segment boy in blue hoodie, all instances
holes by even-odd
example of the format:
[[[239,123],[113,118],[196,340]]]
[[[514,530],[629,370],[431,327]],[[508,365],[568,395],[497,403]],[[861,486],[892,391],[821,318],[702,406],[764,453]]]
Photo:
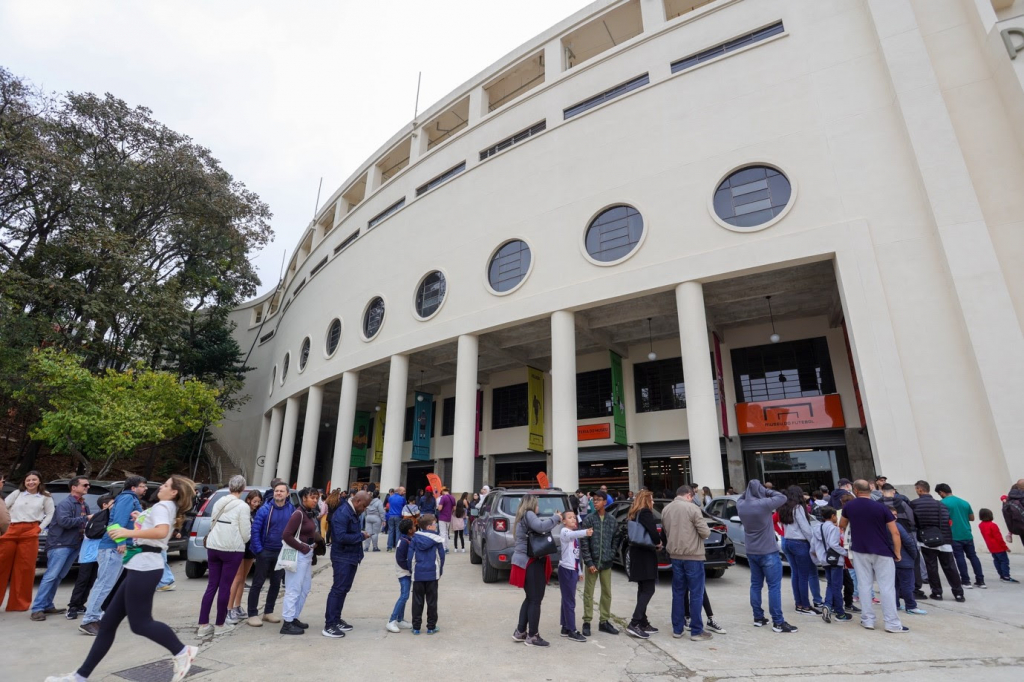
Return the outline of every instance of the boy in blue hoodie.
[[[901,537],[901,559],[895,563],[896,568],[895,579],[897,609],[902,598],[907,614],[926,615],[927,611],[918,607],[914,594],[915,583],[914,568],[919,559],[920,550],[915,538],[900,522],[896,524]],[[897,514],[897,509],[889,508],[895,518]]]
[[[386,628],[389,632],[398,633],[402,629],[410,629],[412,626],[404,620],[405,609],[411,590],[412,574],[410,568],[410,553],[411,541],[416,529],[414,522],[411,518],[401,519],[398,525],[399,538],[396,554],[396,571],[400,586],[400,595],[394,607]]]
[[[443,572],[445,553],[443,549],[443,538],[437,534],[437,520],[432,514],[425,514],[418,519],[418,530],[413,536],[410,542],[410,569],[412,580],[413,601],[412,612],[412,633],[419,636],[421,629],[424,601],[427,607],[427,634],[434,634],[438,632],[437,621],[438,615],[437,610],[438,582]]]

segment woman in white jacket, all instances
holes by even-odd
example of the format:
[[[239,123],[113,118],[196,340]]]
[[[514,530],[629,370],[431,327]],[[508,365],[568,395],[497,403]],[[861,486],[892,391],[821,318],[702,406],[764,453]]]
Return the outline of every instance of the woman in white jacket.
[[[211,514],[211,526],[205,541],[208,555],[209,573],[208,586],[202,598],[197,635],[201,637],[211,634],[220,635],[230,628],[224,626],[232,584],[244,556],[245,548],[251,533],[251,519],[249,505],[241,499],[246,486],[246,480],[237,474],[229,480],[229,492],[214,504]],[[216,628],[209,623],[209,616],[215,594],[217,598],[217,609]]]

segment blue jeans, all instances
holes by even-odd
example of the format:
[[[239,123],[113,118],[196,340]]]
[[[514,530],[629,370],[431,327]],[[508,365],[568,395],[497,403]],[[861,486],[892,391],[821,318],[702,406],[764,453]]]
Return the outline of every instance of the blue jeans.
[[[973,569],[976,578],[975,582],[980,585],[985,583],[981,562],[977,555],[973,540],[967,541],[960,541],[954,540],[952,543],[953,552],[957,568],[960,574],[963,585],[971,585],[970,576],[968,570],[967,561],[969,560]]]
[[[895,580],[897,608],[901,599],[902,599],[907,610],[917,609],[917,602],[913,595],[914,589],[914,573],[912,567],[901,567],[897,566],[895,570]]]
[[[391,516],[386,518],[388,532],[387,549],[392,550],[397,547],[399,540],[399,533],[398,526],[401,520],[401,516]]]
[[[325,612],[325,626],[337,625],[341,619],[341,615],[347,595],[351,588],[358,568],[358,564],[340,562],[332,559],[333,567],[333,582],[327,598]]]
[[[164,564],[163,572],[158,587],[163,587],[174,583],[175,581],[173,573],[169,567],[167,553],[165,549],[162,553],[162,557]]]
[[[751,573],[750,602],[755,620],[764,618],[764,612],[762,608],[762,588],[766,581],[768,585],[769,601],[769,612],[773,623],[778,624],[784,621],[781,603],[782,564],[778,554],[774,552],[770,554],[748,554],[747,557]]]
[[[808,587],[812,571],[816,575],[816,568],[810,557],[810,546],[807,541],[799,540],[787,540],[784,545],[784,551],[791,568],[791,582],[796,606],[806,608],[811,606],[808,595]]]
[[[701,615],[705,586],[705,570],[703,561],[672,559],[672,599],[671,614],[673,633],[681,634],[685,627],[687,615],[684,608],[684,595],[688,592],[690,609],[689,618],[692,635],[698,635],[703,632],[703,623]]]
[[[1008,556],[1006,552],[992,553],[992,557],[998,576],[1003,579],[1010,578],[1010,566]]]
[[[35,613],[56,607],[53,600],[60,582],[66,577],[79,552],[79,547],[61,547],[47,551],[47,567],[39,586],[36,597],[31,606],[30,611]]]
[[[123,568],[122,563],[123,555],[114,548],[99,548],[97,555],[98,568],[96,580],[91,591],[87,606],[86,613],[83,617],[82,625],[100,621],[103,614],[102,605],[113,588]]]
[[[843,595],[843,588],[844,580],[843,575],[844,569],[842,565],[832,567],[826,567],[825,569],[827,584],[825,599],[823,603],[827,606],[837,615],[842,615],[845,613]]]
[[[400,585],[400,596],[396,602],[390,617],[389,621],[400,621],[404,620],[405,609],[409,598],[411,586],[411,576],[402,576],[398,578]]]

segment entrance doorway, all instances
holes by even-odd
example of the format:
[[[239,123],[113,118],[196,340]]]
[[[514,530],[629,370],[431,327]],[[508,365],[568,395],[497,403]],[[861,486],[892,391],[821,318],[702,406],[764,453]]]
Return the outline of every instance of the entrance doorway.
[[[679,486],[691,482],[691,469],[689,456],[677,456],[646,458],[642,458],[642,480],[644,485],[653,492],[655,497],[667,497],[672,500]]]
[[[817,448],[782,449],[743,451],[748,474],[763,481],[772,483],[774,488],[781,491],[792,485],[796,485],[809,492],[824,484],[832,491],[840,478],[849,477],[847,452],[845,447]]]

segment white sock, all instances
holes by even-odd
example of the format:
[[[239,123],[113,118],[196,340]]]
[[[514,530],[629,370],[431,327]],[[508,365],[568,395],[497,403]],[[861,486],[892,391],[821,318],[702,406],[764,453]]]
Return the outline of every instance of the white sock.
[[[76,672],[75,675],[77,682],[88,682],[86,677],[81,676],[81,675]]]
[[[184,646],[182,650],[176,654],[175,653],[175,657],[180,657],[188,653],[188,645]]]

